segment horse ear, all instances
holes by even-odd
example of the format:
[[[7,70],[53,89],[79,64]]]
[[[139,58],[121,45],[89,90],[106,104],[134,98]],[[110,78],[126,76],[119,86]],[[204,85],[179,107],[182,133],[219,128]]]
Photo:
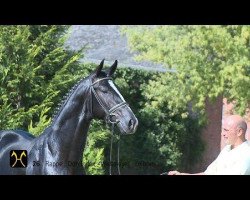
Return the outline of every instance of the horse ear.
[[[116,59],[114,63],[108,70],[107,73],[108,76],[112,76],[114,73],[117,67],[118,62]]]
[[[104,58],[96,69],[95,71],[96,75],[96,76],[100,76],[99,75],[103,67],[104,61],[105,60]]]

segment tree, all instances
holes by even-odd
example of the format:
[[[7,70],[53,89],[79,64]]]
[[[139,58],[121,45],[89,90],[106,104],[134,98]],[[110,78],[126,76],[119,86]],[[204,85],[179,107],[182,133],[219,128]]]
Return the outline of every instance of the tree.
[[[166,73],[162,75],[160,79],[150,82],[147,95],[149,99],[153,98],[152,105],[156,106],[165,102],[171,110],[179,109],[187,106],[189,102],[192,102],[192,107],[203,119],[205,108],[205,100],[214,101],[218,96],[222,95],[230,100],[235,100],[237,109],[242,115],[249,104],[250,94],[250,54],[249,50],[250,40],[250,26],[158,26],[154,27],[140,26],[138,27],[126,28],[122,31],[127,34],[129,44],[132,50],[139,53],[138,59],[145,59],[150,60],[164,64],[166,68],[171,68],[176,69],[177,73],[171,74]]]
[[[0,92],[1,97],[0,104],[0,129],[27,129],[29,124],[33,121],[31,126],[36,125],[40,117],[44,123],[40,123],[40,130],[47,126],[50,119],[46,118],[46,114],[51,115],[59,99],[67,88],[68,84],[73,84],[75,79],[79,78],[79,75],[72,79],[72,76],[79,67],[78,62],[82,50],[75,52],[69,50],[64,47],[64,42],[66,38],[69,26],[47,26],[43,25],[39,26],[34,25],[32,26],[0,26],[0,77],[1,75]]]

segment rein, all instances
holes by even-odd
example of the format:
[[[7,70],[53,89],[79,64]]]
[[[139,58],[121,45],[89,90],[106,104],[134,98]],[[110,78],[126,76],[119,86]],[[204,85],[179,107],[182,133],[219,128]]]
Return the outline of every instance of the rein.
[[[112,161],[112,151],[114,132],[114,128],[115,124],[118,124],[119,122],[116,118],[115,121],[112,121],[112,117],[117,115],[114,112],[120,108],[124,106],[127,106],[127,103],[124,101],[114,106],[110,109],[106,109],[101,100],[97,94],[94,88],[94,85],[99,82],[103,80],[112,80],[112,78],[110,77],[106,77],[97,80],[93,83],[90,86],[92,92],[96,98],[99,104],[105,112],[106,113],[106,117],[105,118],[106,124],[111,124],[111,135],[110,152],[110,161],[109,170],[109,174],[112,175],[111,171]],[[120,133],[118,136],[117,159],[117,163],[118,173],[120,176],[120,168],[119,164],[120,156]],[[93,106],[93,102],[92,104],[91,108]],[[93,111],[93,108],[92,109]]]

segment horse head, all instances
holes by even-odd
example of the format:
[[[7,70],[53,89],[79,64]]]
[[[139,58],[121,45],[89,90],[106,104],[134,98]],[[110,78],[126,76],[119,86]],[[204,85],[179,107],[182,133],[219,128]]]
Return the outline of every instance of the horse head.
[[[119,91],[112,79],[112,75],[113,75],[117,67],[117,59],[114,63],[110,68],[104,71],[103,69],[104,59],[96,69],[91,75],[91,91],[93,99],[92,102],[92,112],[94,118],[104,119],[107,123],[114,123],[118,126],[121,133],[124,134],[130,134],[135,133],[138,125],[138,121],[133,112]]]

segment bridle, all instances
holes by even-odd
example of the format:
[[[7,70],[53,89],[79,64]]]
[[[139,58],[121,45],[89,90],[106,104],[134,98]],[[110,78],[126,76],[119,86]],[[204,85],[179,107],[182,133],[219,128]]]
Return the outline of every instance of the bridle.
[[[116,110],[122,107],[127,105],[128,104],[124,101],[123,101],[120,103],[114,106],[110,109],[106,109],[101,100],[97,94],[94,88],[94,85],[99,82],[105,80],[112,80],[112,78],[110,77],[104,77],[106,78],[102,78],[97,80],[93,83],[92,83],[90,87],[92,92],[96,98],[99,104],[105,112],[106,113],[106,117],[105,118],[107,123],[119,123],[119,121],[112,121],[112,116],[117,116],[114,113]]]
[[[103,104],[101,100],[96,92],[94,88],[94,85],[99,82],[105,80],[112,80],[112,78],[110,77],[107,77],[96,80],[94,83],[93,82],[90,86],[91,91],[94,95],[99,104],[102,108],[106,114],[105,118],[106,124],[110,124],[112,125],[111,134],[110,154],[110,159],[109,172],[111,176],[111,171],[112,153],[112,148],[114,132],[114,125],[119,123],[121,121],[118,121],[115,117],[115,121],[112,120],[112,116],[116,116],[116,114],[114,112],[120,108],[129,105],[124,101],[123,101],[109,109],[106,108]],[[118,135],[118,144],[117,155],[118,173],[120,175],[119,159],[120,135]],[[92,111],[93,109],[93,101],[91,107]]]

